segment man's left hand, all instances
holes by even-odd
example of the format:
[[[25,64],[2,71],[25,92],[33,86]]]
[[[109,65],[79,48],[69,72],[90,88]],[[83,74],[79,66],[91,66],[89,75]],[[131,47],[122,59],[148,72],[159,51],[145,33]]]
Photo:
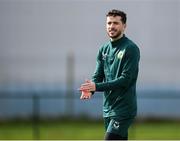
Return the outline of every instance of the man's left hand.
[[[86,82],[85,83],[81,85],[80,90],[83,91],[92,91],[90,92],[96,91],[96,87],[95,83],[90,80],[86,80]]]

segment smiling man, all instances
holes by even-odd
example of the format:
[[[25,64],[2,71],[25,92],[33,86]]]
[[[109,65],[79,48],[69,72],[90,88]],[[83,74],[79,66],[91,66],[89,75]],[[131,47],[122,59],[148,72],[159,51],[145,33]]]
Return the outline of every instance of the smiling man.
[[[126,28],[126,15],[123,11],[115,10],[110,10],[106,16],[106,27],[107,33],[110,38],[110,40],[101,47],[97,55],[96,68],[91,80],[87,80],[81,85],[80,89],[82,92],[81,99],[90,99],[93,93],[97,91],[104,91],[103,100],[103,114],[105,125],[106,134],[105,136],[105,140],[128,140],[128,128],[132,123],[135,117],[137,112],[136,91],[136,82],[137,80],[140,55],[139,49],[136,44],[125,36],[124,32]]]

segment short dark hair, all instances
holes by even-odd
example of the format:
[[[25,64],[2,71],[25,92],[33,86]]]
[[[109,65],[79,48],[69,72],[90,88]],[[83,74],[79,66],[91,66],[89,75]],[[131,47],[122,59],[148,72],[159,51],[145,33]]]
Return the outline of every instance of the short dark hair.
[[[107,14],[106,17],[111,16],[115,17],[116,16],[120,16],[121,17],[121,21],[125,24],[126,24],[127,16],[126,18],[126,13],[122,11],[114,9],[110,10]]]

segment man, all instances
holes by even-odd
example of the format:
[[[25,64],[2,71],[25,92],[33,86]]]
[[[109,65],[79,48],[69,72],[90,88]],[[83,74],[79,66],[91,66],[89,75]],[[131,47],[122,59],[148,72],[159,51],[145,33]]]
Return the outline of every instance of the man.
[[[115,10],[110,10],[106,16],[106,29],[109,36],[111,40],[104,44],[99,50],[97,57],[97,61],[96,68],[91,80],[86,80],[84,84],[81,85],[80,89],[82,92],[81,99],[90,99],[92,95],[95,91],[104,91],[103,100],[103,115],[105,123],[105,127],[106,131],[105,140],[128,140],[128,129],[136,115],[137,111],[136,92],[136,83],[138,74],[138,70],[140,55],[139,48],[131,40],[126,37],[124,33],[126,26],[126,15],[123,11]]]

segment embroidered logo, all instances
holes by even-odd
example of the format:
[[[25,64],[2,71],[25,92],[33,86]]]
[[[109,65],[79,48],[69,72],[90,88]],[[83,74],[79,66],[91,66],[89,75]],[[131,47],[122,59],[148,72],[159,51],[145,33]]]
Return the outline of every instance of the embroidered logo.
[[[122,59],[124,52],[125,51],[121,51],[117,54],[117,58]]]
[[[119,122],[115,121],[113,125],[115,129],[119,128],[120,124],[119,126]]]
[[[106,60],[107,56],[107,53],[103,54],[105,53],[102,53],[102,59],[105,60]]]

